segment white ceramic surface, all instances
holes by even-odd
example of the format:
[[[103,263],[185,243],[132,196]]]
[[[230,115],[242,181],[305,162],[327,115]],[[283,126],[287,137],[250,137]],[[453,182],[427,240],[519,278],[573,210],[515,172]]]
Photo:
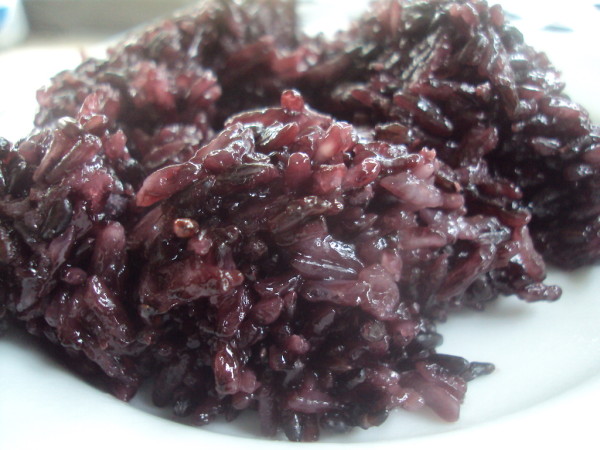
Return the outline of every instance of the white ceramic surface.
[[[430,449],[437,445],[447,448],[505,448],[510,445],[522,448],[526,445],[562,447],[578,441],[579,448],[594,448],[600,398],[600,268],[588,268],[569,274],[551,270],[548,281],[563,286],[564,294],[560,302],[527,304],[514,298],[500,299],[484,313],[466,312],[454,316],[440,328],[446,341],[440,350],[475,360],[495,362],[497,371],[471,383],[459,422],[452,424],[442,422],[429,412],[411,413],[399,411],[380,427],[339,436],[324,436],[321,442],[309,446],[316,449],[353,448],[393,448]],[[34,339],[12,328],[0,342],[0,449],[119,449],[126,445],[147,450],[169,448],[173,449],[242,446],[246,449],[289,448],[294,444],[264,439],[256,434],[255,418],[248,414],[233,423],[216,423],[200,430],[165,418],[169,414],[146,404],[140,395],[127,405],[96,389],[67,371],[43,351]],[[507,8],[522,18],[518,21],[530,43],[548,52],[555,64],[562,69],[571,95],[590,109],[596,120],[600,120],[600,50],[588,43],[594,37],[593,24],[600,23],[600,13],[587,2],[572,2],[568,14],[556,9],[556,15],[543,20],[517,1],[505,1]],[[54,73],[58,64],[46,50],[43,57],[54,62],[44,72],[27,58],[21,61],[36,73],[7,89],[7,75],[0,72],[0,134],[14,134],[30,123],[31,101],[16,114],[2,113],[1,104],[8,98],[31,98],[40,77]],[[573,33],[551,33],[541,30],[551,20],[571,17],[579,7],[580,21],[571,19],[567,26],[576,28]],[[330,0],[320,6],[334,11],[342,3]],[[68,66],[73,64],[73,53],[61,60]],[[307,17],[315,6],[305,3]],[[5,67],[6,55],[0,55],[0,67]],[[559,2],[545,2],[558,8]],[[529,8],[539,2],[528,2]]]

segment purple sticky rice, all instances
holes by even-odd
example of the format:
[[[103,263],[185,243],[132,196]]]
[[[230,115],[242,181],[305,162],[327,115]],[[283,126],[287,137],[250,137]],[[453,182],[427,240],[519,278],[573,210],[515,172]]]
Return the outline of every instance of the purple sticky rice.
[[[245,410],[257,410],[265,436],[282,430],[290,440],[317,440],[320,428],[337,432],[380,425],[393,409],[431,407],[443,420],[457,421],[467,382],[494,367],[435,352],[442,340],[435,325],[462,308],[482,309],[500,295],[515,295],[527,301],[558,299],[560,288],[545,285],[545,258],[570,269],[598,258],[596,187],[599,138],[586,113],[563,95],[559,75],[544,56],[525,45],[519,33],[504,22],[501,10],[476,1],[378,2],[351,28],[330,41],[300,35],[291,3],[269,0],[242,4],[231,1],[212,2],[154,26],[112,48],[106,60],[88,60],[75,70],[61,73],[37,94],[40,105],[34,133],[13,145],[0,140],[0,322],[6,315],[63,349],[72,366],[108,387],[117,397],[128,401],[144,381],[153,382],[152,401],[201,426],[222,415],[229,421]]]

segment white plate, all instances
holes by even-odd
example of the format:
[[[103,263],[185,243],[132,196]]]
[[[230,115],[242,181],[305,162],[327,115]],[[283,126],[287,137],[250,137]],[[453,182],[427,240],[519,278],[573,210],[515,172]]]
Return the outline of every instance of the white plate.
[[[597,438],[597,406],[600,402],[600,302],[597,296],[600,291],[600,268],[588,268],[569,274],[552,270],[548,282],[562,285],[565,294],[559,302],[527,304],[514,298],[499,299],[485,313],[467,312],[456,315],[440,328],[446,340],[440,351],[497,364],[496,373],[471,382],[459,423],[443,423],[429,412],[409,413],[397,411],[380,427],[339,436],[326,436],[311,448],[391,448],[429,449],[434,445],[495,448],[508,445],[571,445],[575,435],[581,442]],[[96,389],[63,368],[43,351],[34,339],[17,330],[10,330],[9,335],[0,340],[0,449],[80,449],[121,448],[126,445],[144,449],[195,448],[216,444],[228,448],[240,445],[247,449],[286,448],[293,444],[265,439],[256,434],[256,418],[249,413],[232,423],[217,423],[204,428],[195,428],[163,418],[169,414],[146,404],[140,395],[127,405]],[[537,19],[519,21],[529,42],[547,51],[557,66],[563,69],[571,95],[590,109],[597,121],[600,116],[600,53],[586,42],[595,42],[590,24],[600,21],[600,12],[576,2],[590,17],[582,17],[575,33],[550,33],[541,31],[542,19],[523,10],[524,6],[507,1],[522,16]],[[3,83],[13,75],[0,72],[0,100],[10,93],[15,98],[33,98],[34,83],[44,72],[31,60],[32,52],[22,63],[38,67],[34,76],[9,89]],[[0,135],[13,133],[31,119],[26,116],[2,116],[0,108]],[[18,53],[0,55],[0,66],[8,58],[21,58]],[[61,61],[71,66],[73,54]],[[50,66],[45,76],[55,72],[57,67]],[[338,7],[331,0],[324,7]],[[44,57],[57,63],[47,51]],[[557,18],[572,17],[558,12]]]

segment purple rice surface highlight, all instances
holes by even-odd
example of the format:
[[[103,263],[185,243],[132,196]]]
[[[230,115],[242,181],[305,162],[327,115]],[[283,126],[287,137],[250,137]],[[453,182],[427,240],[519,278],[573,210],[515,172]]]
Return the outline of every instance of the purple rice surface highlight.
[[[77,369],[106,384],[119,399],[129,400],[143,382],[153,383],[152,401],[199,426],[222,416],[231,421],[244,410],[256,410],[265,436],[282,432],[293,441],[317,440],[320,431],[337,432],[380,425],[394,409],[414,410],[427,406],[448,422],[457,420],[468,380],[493,371],[493,366],[435,352],[443,340],[435,325],[462,308],[482,309],[500,295],[515,295],[527,301],[558,299],[561,288],[545,285],[545,257],[568,268],[596,261],[598,254],[597,166],[600,137],[584,111],[562,95],[562,81],[547,59],[524,44],[519,32],[505,23],[500,9],[478,1],[377,2],[357,23],[331,41],[303,36],[298,30],[292,1],[272,0],[211,2],[155,25],[111,48],[107,60],[87,60],[75,70],[61,73],[37,94],[40,107],[33,134],[12,145],[0,139],[0,327],[6,315],[63,349]]]

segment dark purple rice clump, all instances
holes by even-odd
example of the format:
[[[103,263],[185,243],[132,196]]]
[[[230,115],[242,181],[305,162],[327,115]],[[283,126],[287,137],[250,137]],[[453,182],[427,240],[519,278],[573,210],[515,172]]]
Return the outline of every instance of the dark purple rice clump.
[[[482,1],[430,0],[426,1],[380,0],[353,26],[331,41],[303,36],[297,27],[293,0],[249,0],[243,3],[228,1],[203,2],[202,6],[148,28],[111,49],[107,61],[89,60],[74,71],[66,71],[55,77],[51,85],[37,93],[41,109],[36,119],[37,126],[48,126],[64,116],[74,117],[91,93],[98,93],[98,101],[110,103],[120,128],[126,133],[129,150],[149,172],[170,163],[184,162],[215,133],[230,115],[247,109],[276,104],[283,88],[298,88],[315,108],[357,125],[381,126],[436,149],[440,158],[452,167],[508,179],[521,189],[515,204],[532,212],[531,232],[537,247],[550,262],[566,269],[596,262],[600,256],[600,201],[597,195],[600,133],[585,111],[562,94],[564,83],[545,55],[526,45],[520,32],[505,21],[501,8]],[[495,188],[473,184],[477,195]]]
[[[533,242],[552,260],[563,258],[563,265],[572,267],[595,260],[597,208],[583,205],[593,192],[597,135],[584,112],[566,101],[558,75],[543,56],[524,45],[517,31],[505,24],[500,10],[478,1],[380,2],[354,26],[330,42],[298,34],[291,2],[268,0],[242,4],[232,1],[212,2],[150,28],[112,48],[106,61],[88,60],[75,70],[61,73],[39,93],[38,129],[14,146],[0,140],[0,323],[7,312],[33,333],[63,347],[79,369],[104,381],[119,399],[130,399],[144,380],[154,378],[153,402],[202,425],[223,414],[230,421],[245,409],[257,410],[266,436],[283,430],[290,440],[316,440],[321,428],[339,432],[381,424],[393,408],[418,409],[426,404],[445,420],[456,421],[468,381],[494,367],[435,352],[442,339],[435,327],[448,313],[466,307],[480,309],[498,296],[515,294],[526,301],[558,299],[560,288],[544,285],[545,265]],[[285,87],[297,87],[326,116],[307,107],[301,94]]]
[[[282,74],[297,70],[299,57],[295,56],[297,43],[294,2],[282,0],[254,0],[243,2],[228,1],[208,1],[173,18],[159,23],[119,43],[109,50],[107,60],[89,59],[72,71],[64,71],[53,78],[50,85],[38,91],[37,97],[40,108],[34,123],[39,127],[51,126],[64,116],[74,117],[87,105],[109,118],[109,127],[123,129],[131,153],[148,172],[169,164],[187,161],[214,133],[213,128],[220,130],[225,119],[234,113],[256,107],[277,103],[283,88]]]
[[[500,6],[488,7],[487,2],[440,0],[406,2],[399,0],[384,0],[376,3],[349,31],[342,33],[321,52],[321,59],[297,83],[314,107],[355,124],[392,127],[396,132],[437,150],[439,158],[456,170],[484,173],[508,179],[521,189],[522,197],[515,200],[533,213],[530,228],[536,246],[548,261],[560,267],[570,269],[598,262],[600,255],[600,197],[597,193],[600,185],[600,129],[591,122],[587,112],[563,93],[564,84],[558,72],[543,54],[526,45],[520,32],[506,22]],[[476,181],[471,184],[474,196],[497,188]],[[329,74],[325,82],[318,76],[323,69]]]
[[[15,282],[10,288],[9,308],[17,318],[26,321],[29,330],[65,347],[72,356],[97,363],[119,398],[130,399],[146,374],[157,373],[152,400],[201,425],[222,414],[231,419],[244,409],[258,409],[264,433],[271,435],[281,428],[292,440],[315,440],[320,426],[341,430],[379,425],[393,408],[430,406],[445,420],[455,421],[466,389],[465,379],[478,370],[460,358],[436,355],[434,347],[441,342],[433,321],[449,308],[478,307],[502,293],[515,293],[528,300],[557,298],[559,290],[544,286],[545,268],[522,223],[504,224],[495,215],[467,213],[459,177],[426,146],[415,152],[405,142],[389,142],[308,109],[298,92],[284,91],[282,107],[243,113],[228,120],[224,130],[186,162],[158,169],[134,188],[126,168],[130,157],[119,133],[90,133],[77,121],[62,120],[52,131],[43,131],[22,142],[7,158],[22,161],[31,187],[2,200],[1,210],[14,229],[14,242],[28,252],[9,261]]]

